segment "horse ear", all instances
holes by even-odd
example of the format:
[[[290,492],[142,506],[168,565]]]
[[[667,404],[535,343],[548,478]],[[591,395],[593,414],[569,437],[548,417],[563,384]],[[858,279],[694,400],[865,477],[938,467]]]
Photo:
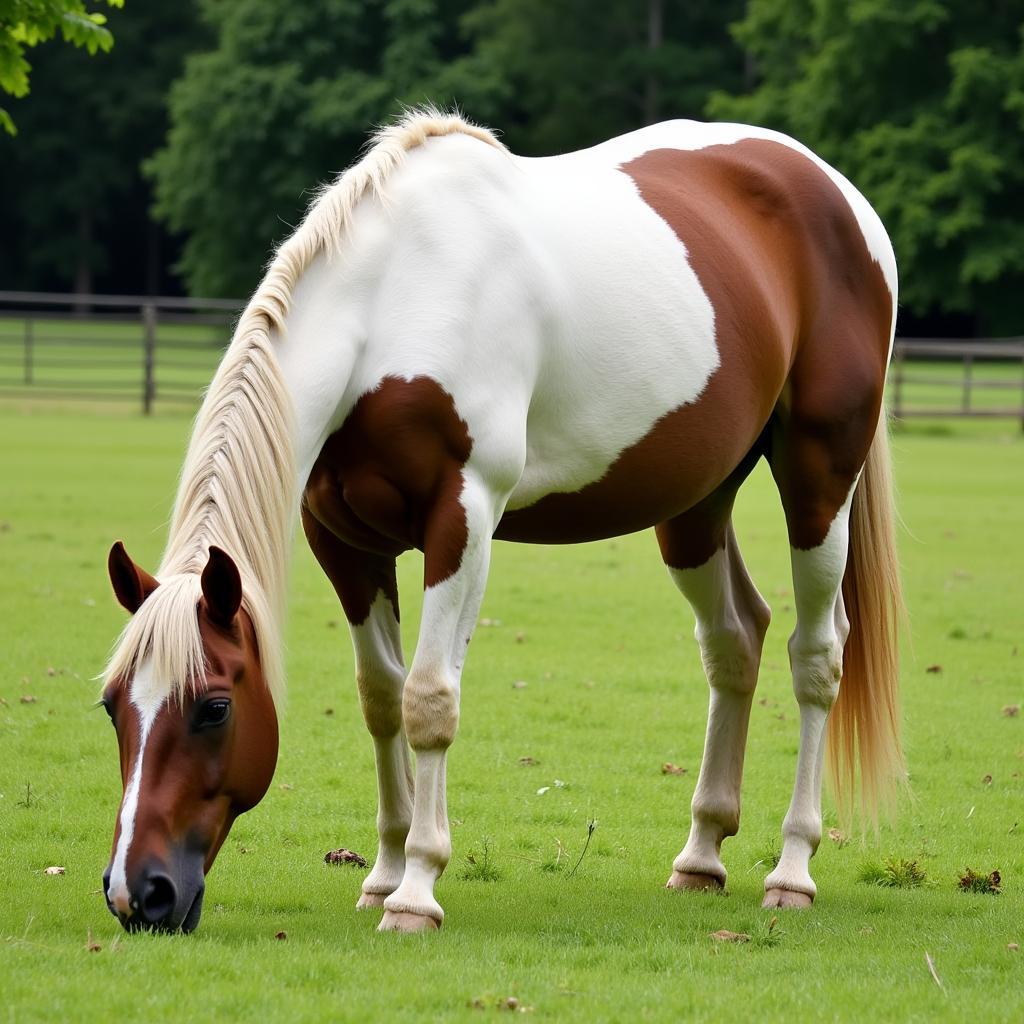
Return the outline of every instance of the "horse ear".
[[[120,604],[133,615],[143,602],[159,585],[156,579],[140,567],[136,565],[127,553],[121,541],[117,541],[111,548],[108,558],[108,571],[115,595]]]
[[[242,586],[239,571],[231,556],[217,546],[210,546],[208,562],[202,573],[201,580],[202,592],[207,604],[207,609],[211,619],[222,626],[230,625],[238,611],[242,601]]]

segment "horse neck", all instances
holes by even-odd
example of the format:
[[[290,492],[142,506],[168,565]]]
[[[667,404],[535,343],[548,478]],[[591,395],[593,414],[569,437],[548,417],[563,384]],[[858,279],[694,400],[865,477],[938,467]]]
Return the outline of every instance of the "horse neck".
[[[316,258],[303,273],[288,313],[283,331],[275,333],[275,351],[294,411],[294,443],[297,495],[301,496],[313,466],[327,438],[340,427],[358,396],[352,393],[356,366],[367,346],[367,310],[373,289],[364,271],[360,284],[353,283],[349,269],[358,264],[355,255],[347,254],[343,265],[322,255]]]

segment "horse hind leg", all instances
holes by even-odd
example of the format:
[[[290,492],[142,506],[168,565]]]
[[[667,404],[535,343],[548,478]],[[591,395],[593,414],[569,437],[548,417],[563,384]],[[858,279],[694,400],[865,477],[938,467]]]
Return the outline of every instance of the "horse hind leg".
[[[808,907],[817,893],[808,864],[818,847],[822,833],[821,792],[826,723],[838,695],[843,669],[843,653],[850,629],[841,591],[848,558],[852,496],[877,427],[882,387],[882,376],[858,375],[847,367],[831,365],[831,371],[819,360],[814,387],[802,386],[799,372],[791,390],[790,405],[777,411],[773,424],[769,462],[781,496],[790,539],[792,572],[797,624],[788,644],[793,684],[800,715],[800,742],[793,796],[782,826],[783,846],[779,862],[765,880],[765,907]],[[846,369],[842,384],[829,389],[827,380],[838,381]]]
[[[756,460],[754,456],[735,480],[686,513],[658,527],[659,544],[673,580],[694,609],[696,620],[695,632],[710,690],[710,703],[703,759],[691,806],[691,828],[685,846],[674,862],[668,889],[719,889],[725,886],[727,874],[720,855],[722,841],[739,830],[740,791],[750,710],[757,680],[763,640],[770,621],[771,611],[753,584],[742,561],[731,522],[731,511],[736,489]]]

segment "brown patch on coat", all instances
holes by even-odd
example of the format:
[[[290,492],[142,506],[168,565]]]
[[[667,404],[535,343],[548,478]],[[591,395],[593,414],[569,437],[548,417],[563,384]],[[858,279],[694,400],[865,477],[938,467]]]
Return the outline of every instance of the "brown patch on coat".
[[[313,468],[304,493],[304,525],[314,551],[325,551],[328,563],[346,561],[344,568],[357,571],[355,551],[380,556],[380,562],[369,564],[361,578],[345,584],[338,592],[351,623],[364,622],[377,592],[382,591],[398,608],[386,562],[412,546],[425,552],[424,586],[434,586],[457,572],[468,537],[465,511],[459,499],[463,486],[462,471],[474,444],[465,421],[459,416],[452,397],[433,379],[420,375],[410,380],[386,376],[375,389],[360,397],[340,429],[327,440]],[[341,541],[347,551],[341,553],[319,535],[318,525]]]
[[[530,507],[507,513],[495,535],[507,539],[557,543],[592,539],[633,531],[676,518],[722,488],[722,506],[731,504],[732,486],[722,487],[747,458],[756,458],[758,443],[774,411],[781,423],[771,455],[794,545],[807,548],[821,542],[864,459],[878,419],[893,305],[882,272],[870,255],[853,212],[837,186],[813,161],[783,144],[762,140],[744,140],[694,151],[663,149],[648,152],[621,167],[635,182],[644,201],[662,217],[686,247],[690,263],[713,307],[720,364],[698,400],[662,416],[643,439],[621,453],[602,478],[573,494],[550,494]],[[700,564],[722,544],[723,509],[710,509],[711,536],[669,544],[665,557],[678,569]],[[779,402],[786,384],[787,402]]]
[[[353,625],[359,625],[366,621],[378,593],[382,593],[392,606],[395,617],[399,621],[399,600],[394,555],[380,554],[359,549],[346,543],[313,515],[305,503],[301,511],[302,524],[309,546],[325,574],[331,582],[341,602],[347,619]]]

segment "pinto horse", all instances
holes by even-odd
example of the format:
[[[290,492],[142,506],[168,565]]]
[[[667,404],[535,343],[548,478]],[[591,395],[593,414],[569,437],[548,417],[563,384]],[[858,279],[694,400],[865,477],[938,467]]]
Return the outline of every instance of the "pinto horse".
[[[192,930],[199,921],[205,877],[235,817],[259,801],[272,778],[277,752],[276,704],[282,693],[281,629],[288,554],[296,515],[350,622],[361,707],[376,750],[379,850],[358,906],[383,908],[381,930],[419,931],[443,922],[433,888],[450,857],[444,764],[458,725],[460,676],[485,587],[492,539],[570,544],[654,527],[668,573],[691,605],[711,695],[706,741],[687,840],[667,882],[672,889],[722,888],[726,880],[720,844],[738,830],[745,739],[769,610],[744,567],[730,518],[736,492],[761,457],[771,465],[789,528],[797,624],[788,646],[801,729],[795,780],[780,860],[765,880],[765,906],[802,907],[816,896],[808,865],[821,835],[820,795],[826,726],[841,795],[860,777],[861,800],[872,808],[900,775],[895,624],[900,602],[882,389],[893,338],[897,282],[893,252],[879,218],[848,181],[801,145],[778,133],[744,126],[677,121],[651,126],[580,152],[537,160],[515,157],[488,131],[435,111],[418,111],[378,133],[363,159],[319,193],[302,224],[280,248],[244,313],[195,422],[162,565],[152,577],[115,544],[108,563],[116,598],[132,615],[107,666],[103,700],[117,728],[124,788],[104,889],[110,908],[126,927]],[[413,547],[424,553],[424,604],[415,656],[406,669],[399,634],[395,557]]]

